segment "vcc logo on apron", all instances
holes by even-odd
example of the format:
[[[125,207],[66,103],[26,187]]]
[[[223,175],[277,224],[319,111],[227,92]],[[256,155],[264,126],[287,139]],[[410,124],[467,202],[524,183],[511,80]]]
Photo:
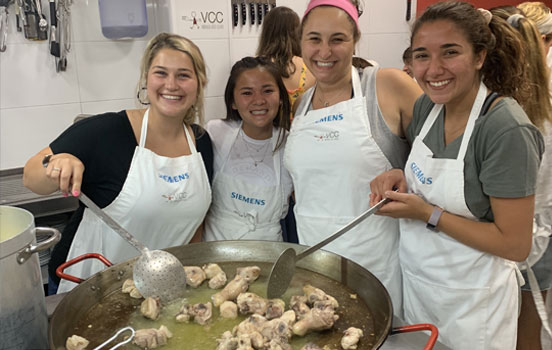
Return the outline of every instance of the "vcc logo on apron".
[[[335,131],[331,131],[321,134],[315,134],[314,136],[317,141],[338,141],[339,139],[340,134],[338,130],[333,130]]]
[[[179,174],[175,175],[168,175],[159,173],[158,178],[170,184],[182,182],[191,178],[189,172]],[[174,192],[167,194],[162,194],[161,197],[163,197],[167,203],[175,203],[180,202],[188,198],[188,193],[184,191],[180,192],[178,190]]]

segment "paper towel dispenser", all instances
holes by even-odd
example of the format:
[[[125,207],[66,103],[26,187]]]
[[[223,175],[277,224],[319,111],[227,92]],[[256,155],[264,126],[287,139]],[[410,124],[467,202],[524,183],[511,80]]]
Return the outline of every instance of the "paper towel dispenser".
[[[141,37],[145,36],[148,31],[148,25],[146,5],[146,0],[99,0],[99,8],[101,25],[101,29],[104,36],[110,39],[117,39]]]

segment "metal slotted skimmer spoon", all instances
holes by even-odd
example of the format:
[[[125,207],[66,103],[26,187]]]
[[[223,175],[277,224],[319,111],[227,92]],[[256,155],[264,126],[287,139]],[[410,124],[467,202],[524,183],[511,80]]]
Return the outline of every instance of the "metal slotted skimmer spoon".
[[[136,287],[143,297],[159,297],[162,302],[166,303],[183,296],[186,288],[186,275],[182,263],[173,255],[165,251],[159,250],[150,250],[143,244],[137,240],[127,231],[108,215],[82,192],[78,198],[95,214],[112,229],[139,251],[141,255],[135,263],[133,269],[133,279]]]
[[[385,198],[361,214],[346,225],[319,243],[305,250],[298,255],[296,253],[294,248],[289,248],[283,251],[278,258],[273,266],[269,276],[267,288],[267,298],[270,299],[278,298],[282,296],[288,288],[292,278],[295,272],[296,262],[316,251],[339,237],[357,225],[378,210],[381,206],[391,200]]]

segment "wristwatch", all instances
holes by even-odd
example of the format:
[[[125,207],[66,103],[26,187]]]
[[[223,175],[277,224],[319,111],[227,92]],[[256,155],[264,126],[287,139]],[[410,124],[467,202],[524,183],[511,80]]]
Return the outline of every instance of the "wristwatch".
[[[440,232],[437,228],[438,223],[443,212],[443,209],[435,205],[432,213],[427,223],[426,228],[431,230],[435,232]]]
[[[47,154],[47,156],[46,154],[42,160],[42,164],[44,168],[47,168],[49,164],[50,160],[50,158],[54,155],[52,154]]]

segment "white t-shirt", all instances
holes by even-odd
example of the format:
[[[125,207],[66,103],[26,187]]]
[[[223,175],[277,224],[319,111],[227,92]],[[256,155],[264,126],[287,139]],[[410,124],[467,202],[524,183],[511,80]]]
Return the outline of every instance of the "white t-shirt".
[[[228,175],[233,176],[245,182],[257,185],[266,186],[276,186],[276,177],[273,156],[272,142],[271,138],[264,140],[256,140],[249,137],[240,129],[230,149],[223,154],[222,146],[228,137],[234,137],[236,129],[239,128],[240,123],[232,120],[215,119],[209,121],[205,127],[211,138],[213,145],[214,162],[213,163],[213,177],[215,177],[226,161],[223,172]],[[280,166],[280,180],[284,198],[288,198],[293,190],[292,180],[288,172],[283,165],[283,159],[285,144],[279,148]],[[282,218],[286,215],[288,207],[286,202]],[[279,128],[273,128],[273,134],[279,134]]]

